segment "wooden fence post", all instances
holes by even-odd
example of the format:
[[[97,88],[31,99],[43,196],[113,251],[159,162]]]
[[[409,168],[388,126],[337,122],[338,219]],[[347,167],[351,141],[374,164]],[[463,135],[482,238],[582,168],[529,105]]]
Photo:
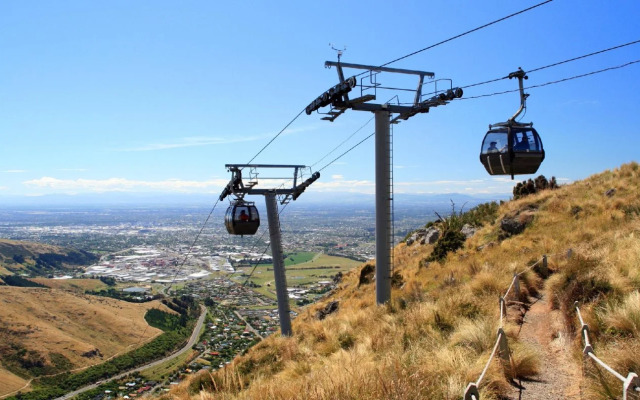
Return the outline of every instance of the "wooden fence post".
[[[541,269],[540,271],[542,276],[545,278],[549,276],[548,266],[547,255],[545,255],[547,254],[543,255]]]
[[[520,291],[519,276],[517,273],[516,273],[514,273],[514,287],[516,298],[519,302],[521,293]]]
[[[503,366],[507,371],[507,376],[512,376],[513,370],[512,360],[511,357],[506,335],[503,329],[499,327],[498,331],[499,339],[499,354],[502,361]]]

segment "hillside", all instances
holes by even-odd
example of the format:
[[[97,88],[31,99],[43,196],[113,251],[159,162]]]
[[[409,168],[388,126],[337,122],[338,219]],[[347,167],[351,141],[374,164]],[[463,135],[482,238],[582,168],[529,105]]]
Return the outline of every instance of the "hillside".
[[[86,251],[66,248],[38,243],[0,239],[0,275],[8,275],[14,273],[28,273],[33,275],[44,276],[72,270],[80,266],[88,265],[98,260],[97,256]]]
[[[158,329],[150,327],[143,318],[149,308],[168,309],[159,302],[136,304],[107,298],[77,294],[61,290],[2,286],[0,292],[0,396],[21,388],[33,377],[54,374],[103,362],[111,357],[143,344],[162,332]]]
[[[270,336],[221,371],[199,374],[174,389],[165,399],[461,399],[468,383],[477,381],[492,353],[501,319],[498,299],[510,289],[514,273],[519,273],[520,296],[515,298],[511,289],[504,325],[512,362],[503,365],[497,356],[491,363],[479,387],[481,399],[538,399],[565,398],[598,399],[621,398],[621,383],[588,359],[583,361],[581,337],[574,302],[578,301],[596,355],[626,377],[630,370],[640,374],[640,165],[633,163],[554,190],[546,190],[500,205],[495,219],[476,232],[456,253],[449,253],[442,262],[428,261],[434,245],[400,244],[395,250],[395,276],[391,302],[385,306],[375,306],[375,285],[370,268],[360,267],[346,274],[338,288],[323,301],[307,308],[293,322],[294,337]],[[574,382],[568,382],[564,375],[551,373],[552,381],[540,381],[541,372],[549,370],[547,364],[556,369],[577,371]],[[317,313],[336,301],[338,310],[323,318]],[[541,268],[542,255],[548,255],[548,273]],[[549,348],[538,348],[536,342],[550,343]],[[536,380],[545,385],[533,390]],[[557,354],[546,355],[552,348]]]

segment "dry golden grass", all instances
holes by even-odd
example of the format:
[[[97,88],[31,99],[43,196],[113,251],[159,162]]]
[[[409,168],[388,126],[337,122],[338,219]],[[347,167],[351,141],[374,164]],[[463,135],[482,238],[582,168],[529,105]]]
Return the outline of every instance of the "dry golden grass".
[[[14,392],[24,387],[27,382],[26,380],[15,375],[1,368],[0,369],[0,395]]]
[[[543,192],[501,205],[496,223],[484,227],[457,252],[449,255],[443,263],[422,263],[433,247],[401,244],[395,250],[396,269],[405,282],[392,290],[392,301],[384,306],[375,306],[375,283],[358,285],[360,267],[348,273],[336,291],[320,304],[310,306],[293,322],[294,338],[283,338],[273,334],[223,370],[199,375],[177,387],[165,398],[188,399],[459,399],[468,383],[477,380],[495,343],[499,317],[498,297],[506,292],[515,273],[526,271],[546,253],[551,277],[541,276],[532,269],[521,275],[522,298],[542,292],[556,308],[562,310],[567,328],[575,333],[577,322],[572,302],[579,301],[586,320],[593,332],[592,340],[596,353],[625,375],[630,371],[639,372],[638,294],[640,280],[640,166],[632,163],[555,190]],[[516,339],[518,313],[510,311],[505,327],[513,355],[508,373],[497,359],[491,363],[480,388],[482,399],[497,399],[508,390],[510,376],[534,377],[540,367],[538,354]],[[523,233],[500,241],[500,220],[504,215],[530,215],[531,222]],[[339,301],[339,310],[322,321],[315,319],[315,312],[333,300]],[[576,335],[572,343],[577,349],[574,368],[581,369],[580,338]],[[598,378],[592,374],[586,376],[585,387],[598,388]],[[594,389],[592,398],[607,398],[603,391]],[[616,188],[614,195],[608,196],[604,192]],[[571,248],[572,258],[566,257]]]
[[[632,337],[640,337],[640,292],[636,291],[629,294],[620,302],[607,305],[602,312],[602,316],[605,326],[614,331],[620,335]]]
[[[82,293],[87,290],[99,290],[109,287],[98,279],[58,279],[36,278],[31,278],[29,279],[53,289],[60,289],[72,291],[78,291]]]
[[[69,250],[60,247],[41,243],[28,242],[22,241],[17,241],[5,239],[0,239],[0,274],[13,274],[4,268],[2,268],[3,264],[10,265],[14,268],[21,268],[21,266],[13,261],[12,256],[14,254],[20,254],[28,258],[34,259],[40,254],[46,253],[61,254],[65,254]]]
[[[102,362],[114,355],[143,344],[162,332],[158,329],[150,327],[143,318],[148,309],[153,307],[167,310],[165,306],[158,302],[135,304],[102,297],[80,295],[61,290],[37,288],[3,287],[0,291],[0,350],[12,351],[8,346],[18,346],[27,350],[36,352],[49,362],[49,354],[58,353],[67,358],[75,369]],[[82,354],[98,349],[101,356],[86,357]]]

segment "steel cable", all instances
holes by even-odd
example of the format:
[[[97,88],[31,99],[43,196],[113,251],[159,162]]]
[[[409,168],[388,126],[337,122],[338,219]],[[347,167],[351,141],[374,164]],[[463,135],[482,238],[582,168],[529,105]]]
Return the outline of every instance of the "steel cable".
[[[351,134],[349,137],[344,140],[338,145],[319,160],[310,166],[311,168],[318,164],[331,154],[349,140],[356,134],[370,123],[375,117],[371,117],[368,121]]]
[[[434,44],[408,54],[404,56],[400,57],[381,65],[383,67],[412,56],[440,45],[451,41],[477,31],[485,28],[513,17],[531,10],[551,2],[552,0],[547,0],[545,1],[530,7],[517,12],[498,19],[462,33]],[[355,76],[360,76],[368,72],[363,72]]]
[[[249,160],[246,164],[249,164],[263,152],[273,141],[277,138],[294,122],[298,119],[303,112],[305,112],[306,107],[305,107],[288,123],[286,124],[284,128],[277,133],[266,145],[262,147],[260,151]]]
[[[256,262],[248,277],[247,277],[242,285],[244,287],[252,276],[260,262],[266,253],[270,246],[270,242],[265,248],[259,259]],[[286,208],[289,203],[287,203],[279,210],[278,215],[279,217]],[[266,229],[258,240],[261,240],[268,231]]]
[[[498,335],[496,342],[494,346],[491,354],[478,380],[475,382],[477,386],[479,386],[487,371],[490,364],[492,360],[495,355],[497,349],[500,342],[501,337],[502,333],[503,335],[502,330]]]
[[[552,81],[541,84],[529,86],[524,88],[524,90],[542,87],[572,80],[585,77],[612,70],[623,68],[638,63],[640,63],[640,59],[638,59],[624,64],[586,73],[554,81]],[[516,92],[519,92],[519,89],[513,89],[500,92],[496,92],[488,94],[473,96],[465,97],[453,100],[459,101],[464,100],[475,99]]]

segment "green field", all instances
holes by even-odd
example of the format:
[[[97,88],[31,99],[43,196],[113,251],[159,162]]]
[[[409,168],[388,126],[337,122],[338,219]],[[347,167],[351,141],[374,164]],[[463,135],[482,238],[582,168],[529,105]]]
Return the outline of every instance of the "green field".
[[[300,252],[288,254],[285,263],[287,282],[288,286],[310,286],[320,281],[329,280],[339,272],[346,272],[363,263],[342,257],[331,256],[321,253]],[[255,268],[251,281],[261,286],[260,288],[254,288],[253,290],[275,300],[276,297],[274,293],[275,289],[272,264],[261,264]],[[235,275],[234,280],[241,283],[247,278]],[[250,273],[251,269],[246,268],[245,272]]]
[[[316,255],[316,253],[310,252],[297,252],[293,253],[285,254],[285,266],[287,267],[307,262],[312,260]]]
[[[145,379],[152,380],[160,381],[164,379],[169,375],[174,372],[181,367],[186,364],[194,357],[199,353],[194,350],[190,350],[192,351],[187,351],[181,355],[173,359],[149,369],[143,371],[141,374]]]

